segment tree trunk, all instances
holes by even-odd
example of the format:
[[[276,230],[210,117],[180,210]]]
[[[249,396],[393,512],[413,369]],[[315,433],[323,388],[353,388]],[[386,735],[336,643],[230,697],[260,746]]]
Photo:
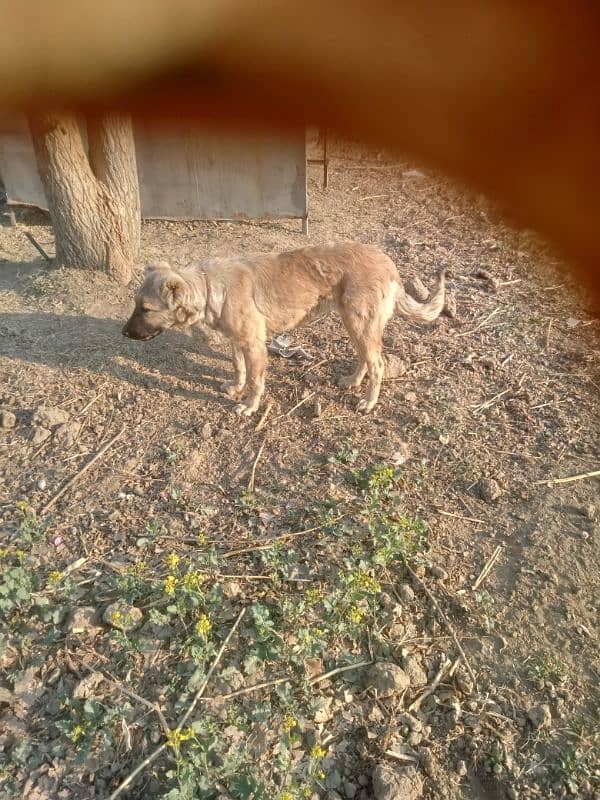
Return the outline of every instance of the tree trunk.
[[[46,194],[56,242],[56,263],[60,266],[100,270],[125,283],[130,280],[132,263],[138,253],[140,236],[140,200],[132,125],[129,117],[109,116],[88,122],[89,156],[85,149],[77,119],[69,114],[45,114],[30,118],[30,126],[40,177]]]

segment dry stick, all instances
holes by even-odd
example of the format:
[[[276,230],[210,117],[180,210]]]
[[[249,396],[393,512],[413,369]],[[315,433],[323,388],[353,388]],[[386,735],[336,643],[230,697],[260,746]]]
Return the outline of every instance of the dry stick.
[[[493,553],[484,566],[482,570],[473,585],[471,590],[476,590],[486,578],[497,561],[502,550],[502,546],[498,545],[495,549]]]
[[[250,477],[247,488],[247,492],[253,492],[255,484],[255,476],[258,463],[261,456],[266,443],[266,436],[259,449],[256,457],[253,464]]]
[[[260,431],[264,426],[267,418],[273,407],[273,403],[274,402],[270,401],[255,428],[255,431]]]
[[[214,699],[223,700],[227,700],[244,695],[249,694],[255,691],[280,685],[286,682],[291,682],[289,677],[283,677],[244,688],[219,697]],[[311,686],[324,681],[337,674],[371,665],[374,661],[363,661],[357,663],[336,668],[313,678],[308,682]]]
[[[243,608],[239,614],[235,622],[221,646],[202,684],[198,690],[189,708],[179,722],[175,730],[180,731],[186,723],[205,690],[227,646],[243,617],[247,608]],[[136,767],[109,797],[109,800],[115,800],[128,785],[169,746],[164,742]]]
[[[152,702],[121,685],[117,680],[111,677],[110,680],[120,691],[154,711],[158,716],[165,734],[169,733],[170,729],[162,711],[158,705],[152,703]]]
[[[533,485],[547,485],[549,486],[557,484],[563,484],[600,476],[600,470],[595,470],[590,472],[577,474],[576,475],[560,478],[535,481]]]
[[[469,521],[476,523],[485,524],[484,520],[479,519],[446,511],[442,509],[437,508],[436,511],[440,514],[450,517],[464,520]]]
[[[427,595],[433,606],[452,638],[470,676],[475,686],[477,685],[477,680],[474,672],[470,665],[466,655],[450,622],[445,614],[442,610],[437,601],[427,586],[418,576],[408,563],[404,560],[404,565],[413,578]]]
[[[41,255],[46,261],[51,262],[52,258],[48,255],[44,249],[37,241],[33,235],[27,231],[23,231],[26,237]]]
[[[309,366],[301,376],[302,377],[303,377],[311,371],[316,368],[326,363],[329,359],[325,358]]]
[[[408,709],[409,712],[419,709],[423,701],[429,696],[434,693],[451,664],[450,660],[445,657],[444,658],[441,665],[437,673],[432,682],[421,695],[412,702]]]
[[[459,337],[463,336],[468,335],[477,331],[481,328],[488,322],[502,309],[498,306],[480,323],[474,328],[470,330],[457,333],[456,336]]]
[[[277,542],[288,539],[303,536],[318,530],[320,530],[321,526],[316,526],[302,531],[289,533],[276,537],[270,542],[261,545],[257,545],[250,547],[237,549],[220,554],[220,558],[229,558],[250,552],[271,549]]]
[[[62,487],[43,507],[40,512],[40,516],[46,514],[53,506],[66,492],[70,488],[110,449],[126,430],[124,425],[119,432],[111,439],[101,447],[99,451],[95,454],[91,460],[84,464],[82,468],[65,483]]]
[[[295,410],[305,403],[310,399],[315,396],[316,392],[313,391],[306,396],[284,414],[276,418],[276,420],[283,418],[283,417],[291,415]]]

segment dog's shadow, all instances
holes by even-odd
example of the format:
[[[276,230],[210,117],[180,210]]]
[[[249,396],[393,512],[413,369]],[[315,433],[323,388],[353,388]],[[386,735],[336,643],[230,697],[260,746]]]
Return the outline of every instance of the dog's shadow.
[[[149,342],[140,342],[127,339],[121,332],[124,321],[80,315],[62,315],[50,313],[2,313],[0,317],[0,357],[44,365],[56,368],[90,370],[99,374],[126,381],[140,388],[159,389],[173,396],[197,400],[227,402],[218,392],[219,383],[231,373],[227,344],[224,340],[222,350],[213,350],[207,337],[202,331],[195,330],[192,336],[169,330]]]

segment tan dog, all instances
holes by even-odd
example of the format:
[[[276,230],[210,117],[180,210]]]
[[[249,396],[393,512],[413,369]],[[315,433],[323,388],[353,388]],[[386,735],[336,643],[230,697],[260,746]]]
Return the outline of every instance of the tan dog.
[[[185,330],[202,322],[232,340],[234,379],[222,387],[229,397],[239,400],[245,395],[245,400],[236,407],[236,412],[248,416],[257,410],[264,390],[267,356],[266,343],[270,333],[290,330],[331,308],[339,312],[358,355],[356,370],[339,381],[342,387],[357,387],[368,372],[367,396],[359,402],[358,410],[369,411],[377,404],[383,374],[382,337],[384,328],[396,307],[405,318],[415,322],[431,322],[438,317],[444,306],[445,291],[443,270],[431,301],[422,305],[406,294],[395,265],[380,249],[358,243],[335,243],[280,253],[195,262],[177,270],[163,262],[148,267],[144,281],[136,295],[135,310],[123,329],[123,334],[134,339],[147,340],[170,328]]]

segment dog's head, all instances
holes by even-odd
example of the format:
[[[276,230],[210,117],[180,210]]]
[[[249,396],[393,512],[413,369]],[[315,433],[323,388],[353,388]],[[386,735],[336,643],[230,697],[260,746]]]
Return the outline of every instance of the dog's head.
[[[194,293],[188,281],[165,261],[147,266],[143,283],[135,294],[135,309],[122,330],[123,335],[136,340],[150,340],[169,328],[185,330],[200,320],[200,316],[194,305]]]

